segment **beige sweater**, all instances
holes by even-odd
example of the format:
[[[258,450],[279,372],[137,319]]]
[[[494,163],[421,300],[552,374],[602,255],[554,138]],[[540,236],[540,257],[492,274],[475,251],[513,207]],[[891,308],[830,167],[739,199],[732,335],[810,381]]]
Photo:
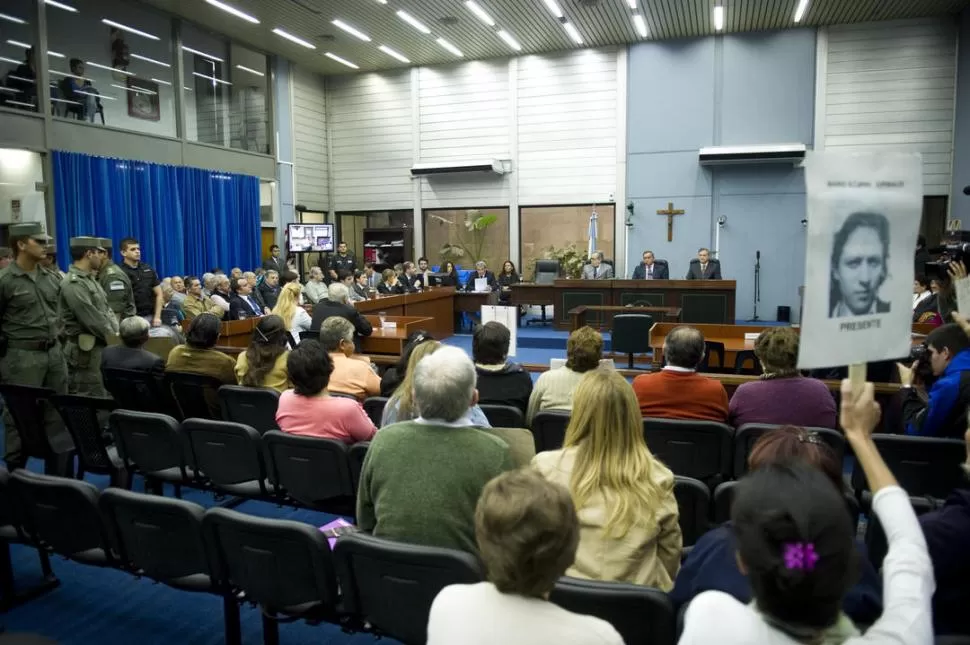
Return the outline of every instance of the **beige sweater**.
[[[585,373],[579,373],[563,366],[543,373],[536,382],[529,400],[526,418],[527,423],[531,424],[532,419],[538,412],[546,410],[571,410],[573,392]]]
[[[663,493],[653,518],[638,523],[629,529],[623,537],[609,537],[603,533],[609,510],[615,503],[615,496],[607,490],[598,494],[582,508],[577,509],[580,526],[580,539],[574,564],[565,572],[569,576],[596,580],[625,582],[655,587],[667,592],[671,590],[680,565],[682,546],[682,535],[679,525],[679,510],[673,491],[674,477],[671,471],[658,460],[654,459],[652,467],[653,480]],[[568,488],[575,461],[577,447],[540,453],[533,459],[533,465],[546,479]]]

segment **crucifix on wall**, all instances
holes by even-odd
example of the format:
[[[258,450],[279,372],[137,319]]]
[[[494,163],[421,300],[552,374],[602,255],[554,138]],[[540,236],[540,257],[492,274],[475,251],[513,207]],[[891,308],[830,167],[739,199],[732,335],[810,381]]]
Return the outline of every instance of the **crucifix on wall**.
[[[663,215],[667,217],[667,230],[668,236],[667,238],[668,242],[672,241],[673,225],[673,216],[685,214],[685,210],[681,209],[673,209],[673,202],[668,202],[668,207],[665,209],[661,209],[657,211],[657,215]]]

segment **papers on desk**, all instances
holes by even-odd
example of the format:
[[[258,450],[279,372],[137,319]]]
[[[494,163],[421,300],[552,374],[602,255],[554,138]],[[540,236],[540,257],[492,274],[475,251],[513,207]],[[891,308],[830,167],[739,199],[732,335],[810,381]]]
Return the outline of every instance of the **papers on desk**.
[[[481,321],[483,325],[488,322],[495,321],[500,323],[509,329],[510,335],[509,351],[508,356],[516,356],[518,319],[518,308],[501,306],[483,305],[481,308]],[[484,282],[484,279],[478,279]]]
[[[486,292],[490,290],[487,282],[487,278],[475,278],[474,285],[474,290],[477,292]]]

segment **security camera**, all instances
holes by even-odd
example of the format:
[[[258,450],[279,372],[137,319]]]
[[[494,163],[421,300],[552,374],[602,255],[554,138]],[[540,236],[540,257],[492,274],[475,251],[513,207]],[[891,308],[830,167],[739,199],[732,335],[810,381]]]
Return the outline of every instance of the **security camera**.
[[[807,227],[808,221],[807,219],[803,219],[802,218],[801,223],[803,227]]]
[[[718,217],[717,222],[718,226],[723,228],[726,224],[727,220],[727,216],[722,215]]]

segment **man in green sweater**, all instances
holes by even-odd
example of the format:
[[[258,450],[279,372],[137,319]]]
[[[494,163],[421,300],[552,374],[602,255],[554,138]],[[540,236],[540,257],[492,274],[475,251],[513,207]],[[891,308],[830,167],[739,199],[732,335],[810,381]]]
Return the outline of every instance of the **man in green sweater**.
[[[474,524],[475,507],[484,485],[495,476],[515,468],[508,443],[471,425],[469,410],[478,401],[474,363],[462,350],[452,347],[443,347],[420,361],[414,374],[414,398],[419,417],[413,421],[392,424],[380,430],[372,442],[363,465],[358,492],[357,519],[360,528],[377,536],[410,543],[451,548],[477,553]]]

